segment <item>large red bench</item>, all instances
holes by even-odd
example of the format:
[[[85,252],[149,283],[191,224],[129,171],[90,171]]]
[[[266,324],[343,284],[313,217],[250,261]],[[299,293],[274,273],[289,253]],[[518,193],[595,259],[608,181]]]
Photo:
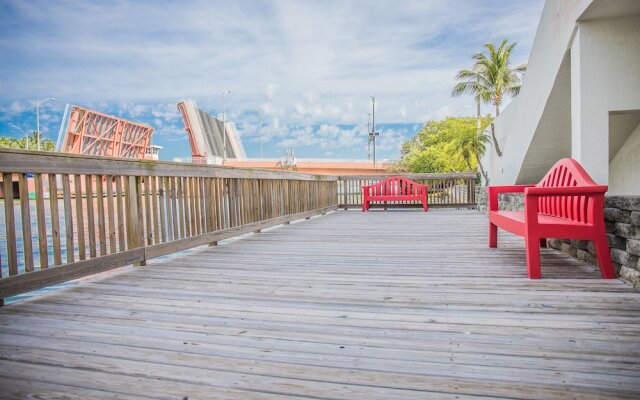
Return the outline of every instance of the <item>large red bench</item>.
[[[566,158],[557,162],[537,185],[493,186],[488,188],[489,220],[489,247],[497,247],[497,231],[498,227],[525,238],[527,270],[530,279],[537,279],[541,278],[539,246],[546,247],[546,238],[589,240],[594,242],[599,267],[603,278],[616,278],[611,261],[605,230],[603,212],[604,194],[609,187],[596,184],[578,162],[570,158]],[[498,206],[498,194],[509,192],[524,192],[524,211],[501,211]]]
[[[371,202],[408,201],[421,201],[424,211],[428,212],[427,196],[428,198],[428,185],[422,185],[403,177],[396,176],[385,179],[375,184],[363,186],[363,201],[362,212],[369,210]]]

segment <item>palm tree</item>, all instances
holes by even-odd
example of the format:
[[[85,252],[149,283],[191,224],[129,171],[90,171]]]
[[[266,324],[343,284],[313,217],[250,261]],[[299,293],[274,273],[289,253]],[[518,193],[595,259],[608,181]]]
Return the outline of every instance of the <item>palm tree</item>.
[[[453,89],[452,95],[457,96],[464,93],[473,95],[476,101],[479,116],[480,102],[491,103],[495,106],[496,118],[500,112],[500,107],[506,95],[516,96],[520,92],[521,75],[526,69],[526,64],[511,67],[510,59],[511,53],[516,43],[509,44],[505,38],[497,49],[492,43],[485,44],[488,54],[478,52],[473,55],[475,62],[473,70],[461,70],[455,78],[460,81]],[[502,156],[495,134],[492,123],[491,133],[494,146],[498,155]],[[480,130],[480,121],[478,117],[478,130]]]
[[[463,94],[468,94],[473,95],[476,101],[477,131],[481,131],[481,107],[480,109],[481,102],[490,102],[490,92],[485,84],[485,80],[480,72],[479,68],[475,67],[473,70],[468,70],[464,69],[459,71],[455,78],[460,82],[455,85],[451,96],[459,96]]]
[[[488,51],[488,56],[480,52],[474,54],[473,59],[476,60],[476,65],[486,82],[490,100],[495,107],[496,117],[499,115],[501,105],[505,95],[515,96],[519,93],[521,86],[521,80],[520,76],[526,69],[526,64],[522,64],[515,67],[511,67],[510,60],[511,53],[516,43],[509,44],[505,38],[496,51],[494,44],[489,43],[484,46]]]
[[[489,141],[488,135],[481,131],[468,130],[468,131],[462,133],[453,140],[449,148],[454,156],[462,157],[469,169],[469,170],[474,171],[472,163],[473,158],[475,158],[481,173],[484,178],[488,186],[489,180],[485,170],[481,162],[481,157],[486,150],[486,146]]]

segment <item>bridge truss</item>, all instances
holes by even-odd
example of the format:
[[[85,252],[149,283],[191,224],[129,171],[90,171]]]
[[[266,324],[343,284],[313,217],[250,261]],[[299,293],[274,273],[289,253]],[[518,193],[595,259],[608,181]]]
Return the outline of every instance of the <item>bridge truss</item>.
[[[78,106],[68,106],[65,115],[69,117],[64,121],[60,132],[63,136],[59,142],[57,150],[63,152],[86,155],[109,156],[136,159],[145,159],[145,152],[150,144],[154,129],[150,126],[116,117]]]

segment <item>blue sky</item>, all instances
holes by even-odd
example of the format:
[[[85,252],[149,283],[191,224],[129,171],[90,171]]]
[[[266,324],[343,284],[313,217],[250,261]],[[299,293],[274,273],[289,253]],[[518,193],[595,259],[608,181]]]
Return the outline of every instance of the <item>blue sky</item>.
[[[265,157],[280,158],[285,148],[293,147],[300,158],[367,159],[367,114],[370,110],[370,96],[376,95],[376,123],[381,133],[377,145],[379,159],[398,159],[401,143],[412,136],[426,120],[476,113],[471,98],[449,96],[457,70],[471,66],[471,55],[487,42],[498,42],[505,38],[518,42],[513,59],[515,65],[527,61],[543,5],[543,0],[373,1],[162,1],[124,0],[112,1],[0,0],[0,135],[19,136],[21,130],[35,130],[34,100],[55,96],[57,102],[45,104],[41,112],[42,133],[55,141],[66,102],[149,124],[156,129],[153,142],[162,146],[161,159],[190,155],[188,141],[175,103],[181,99],[195,99],[199,107],[215,115],[221,115],[221,91],[232,90],[226,101],[227,120],[235,122],[249,157],[259,157],[258,110],[261,114]]]

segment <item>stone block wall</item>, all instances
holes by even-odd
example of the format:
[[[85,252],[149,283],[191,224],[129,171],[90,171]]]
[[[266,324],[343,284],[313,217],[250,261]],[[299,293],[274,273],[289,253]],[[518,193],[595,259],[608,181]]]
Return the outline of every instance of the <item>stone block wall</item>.
[[[524,193],[504,193],[498,195],[499,204],[500,210],[516,211],[524,209]],[[476,187],[477,210],[483,214],[487,215],[488,211],[488,194],[485,186]]]
[[[626,281],[633,284],[635,288],[640,288],[640,196],[605,196],[605,203],[604,214],[607,236],[611,253],[611,257],[618,275]],[[597,265],[594,244],[589,241],[561,239],[548,239],[548,246],[562,251],[581,260]],[[522,193],[499,194],[499,208],[505,210],[522,210],[524,206]],[[488,211],[488,200],[486,187],[476,187],[476,198],[478,202],[478,210],[485,215]]]

